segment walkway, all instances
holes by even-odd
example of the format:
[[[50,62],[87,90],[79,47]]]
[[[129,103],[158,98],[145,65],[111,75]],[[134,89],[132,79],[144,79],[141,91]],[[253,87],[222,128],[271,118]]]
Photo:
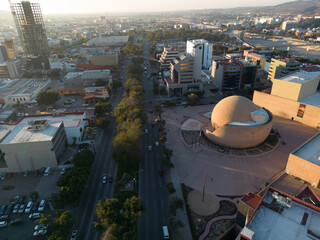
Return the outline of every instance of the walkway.
[[[206,238],[210,231],[212,225],[216,222],[222,220],[235,219],[237,214],[236,212],[234,215],[227,215],[215,217],[211,219],[207,222],[205,230],[201,235],[199,238],[199,240],[204,240]],[[229,198],[218,197],[220,202],[221,201],[224,200],[232,202],[237,206],[238,205],[238,201],[240,198],[231,199]]]

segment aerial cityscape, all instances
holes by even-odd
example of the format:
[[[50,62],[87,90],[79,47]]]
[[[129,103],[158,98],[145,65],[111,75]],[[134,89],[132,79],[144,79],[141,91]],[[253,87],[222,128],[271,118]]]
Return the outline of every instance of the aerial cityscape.
[[[0,2],[0,240],[159,240],[163,239],[182,240],[320,240],[320,0],[272,0],[268,1],[238,0],[218,1],[214,0],[158,2],[144,0],[113,2],[99,0],[85,1],[8,0]]]

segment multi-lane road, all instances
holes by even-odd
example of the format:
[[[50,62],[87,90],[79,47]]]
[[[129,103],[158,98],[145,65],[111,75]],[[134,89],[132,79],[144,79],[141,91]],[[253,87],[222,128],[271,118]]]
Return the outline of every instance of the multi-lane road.
[[[152,125],[156,116],[148,111],[152,110],[156,104],[153,92],[153,86],[150,77],[152,70],[148,60],[144,61],[143,69],[146,66],[146,70],[143,74],[143,83],[145,91],[143,107],[146,112],[148,112],[148,120],[144,127],[149,131],[143,135],[141,141],[141,149],[145,156],[144,160],[140,164],[140,169],[139,173],[140,178],[139,187],[139,196],[141,200],[145,204],[146,210],[139,220],[139,240],[158,240],[163,239],[162,226],[167,225],[169,216],[168,209],[168,198],[165,180],[165,176],[160,176],[159,171],[164,169],[161,165],[161,159],[163,155],[161,143],[158,148],[155,144],[156,141],[160,143],[158,128],[157,124]],[[149,49],[150,47],[146,40],[143,43],[143,56],[148,59],[149,55]],[[149,146],[151,146],[151,150],[149,150]]]
[[[100,239],[100,233],[95,230],[93,224],[95,220],[95,214],[96,204],[98,200],[102,200],[113,197],[114,184],[109,183],[103,184],[102,182],[103,174],[115,176],[117,171],[117,164],[112,159],[112,140],[116,133],[116,120],[112,118],[110,124],[106,130],[99,132],[94,141],[94,147],[96,151],[95,160],[92,166],[91,174],[90,174],[87,185],[79,205],[75,211],[74,215],[76,222],[74,229],[78,229],[79,233],[78,235],[80,240],[96,240]],[[111,97],[110,101],[114,107],[118,105],[123,95],[123,91],[121,88]],[[130,63],[132,59],[126,59],[120,75],[125,78],[125,69]]]

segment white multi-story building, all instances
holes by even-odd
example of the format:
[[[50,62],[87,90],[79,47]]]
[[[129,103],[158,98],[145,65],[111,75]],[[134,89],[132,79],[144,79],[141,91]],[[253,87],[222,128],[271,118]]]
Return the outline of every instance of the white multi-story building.
[[[186,50],[187,53],[194,57],[194,79],[201,79],[201,70],[204,69],[208,69],[211,67],[212,63],[212,56],[213,44],[208,42],[208,41],[201,39],[197,39],[195,40],[191,40],[187,41]]]

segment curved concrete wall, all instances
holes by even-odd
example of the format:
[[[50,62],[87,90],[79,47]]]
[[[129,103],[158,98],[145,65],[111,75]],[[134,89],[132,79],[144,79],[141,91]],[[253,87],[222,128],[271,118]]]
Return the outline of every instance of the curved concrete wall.
[[[272,121],[269,122],[262,126],[250,127],[230,125],[225,125],[219,128],[212,132],[205,130],[205,135],[212,141],[220,145],[233,148],[248,148],[256,146],[260,144],[265,141],[269,134],[272,128]]]

